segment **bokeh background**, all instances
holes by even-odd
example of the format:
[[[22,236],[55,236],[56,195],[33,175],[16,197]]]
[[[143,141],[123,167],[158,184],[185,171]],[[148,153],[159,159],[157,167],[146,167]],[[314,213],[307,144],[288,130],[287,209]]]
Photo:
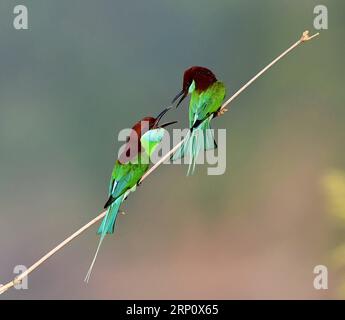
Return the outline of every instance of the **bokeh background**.
[[[186,166],[161,166],[126,202],[123,208],[127,214],[118,218],[116,233],[105,241],[89,284],[82,282],[98,242],[95,225],[29,276],[29,290],[10,290],[0,299],[101,299],[140,299],[195,298],[216,299],[263,298],[312,299],[345,298],[345,262],[345,180],[344,35],[344,0],[321,1],[329,9],[329,28],[317,39],[300,47],[267,73],[232,104],[230,112],[213,122],[214,128],[227,128],[227,170],[223,176],[206,176],[206,166],[198,166],[195,176],[185,178]],[[180,89],[183,70],[192,65],[209,66],[227,86],[229,96],[267,63],[299,38],[303,30],[309,29],[313,34],[313,8],[320,2],[315,0],[169,1],[150,0],[108,1],[104,0],[14,1],[4,0],[0,5],[0,284],[12,279],[14,265],[30,265],[54,246],[99,213],[106,199],[109,176],[120,144],[117,140],[118,130],[128,127],[145,115],[156,115]],[[13,9],[16,4],[26,4],[29,11],[29,30],[16,31],[13,27]],[[328,290],[315,290],[313,268],[321,263],[329,268]],[[180,128],[187,125],[187,105],[169,114],[169,120],[178,119]]]

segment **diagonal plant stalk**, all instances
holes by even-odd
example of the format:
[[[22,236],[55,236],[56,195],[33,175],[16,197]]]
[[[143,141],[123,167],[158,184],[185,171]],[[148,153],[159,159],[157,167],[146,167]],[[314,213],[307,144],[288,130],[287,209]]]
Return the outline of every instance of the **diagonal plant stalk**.
[[[16,285],[21,283],[21,281],[53,255],[77,237],[82,233],[101,219],[106,215],[106,210],[96,217],[74,233],[45,255],[36,262],[25,271],[8,283],[0,287],[0,295],[6,291],[10,288]],[[313,36],[309,36],[309,31],[304,31],[300,39],[282,53],[264,68],[252,78],[227,100],[222,104],[220,111],[220,115],[227,111],[226,107],[255,81],[261,76],[276,63],[293,50],[298,46],[303,43],[310,40],[319,35],[319,33],[314,34]],[[180,142],[155,164],[146,172],[141,179],[139,183],[142,183],[153,171],[170,157],[182,144],[184,140]]]

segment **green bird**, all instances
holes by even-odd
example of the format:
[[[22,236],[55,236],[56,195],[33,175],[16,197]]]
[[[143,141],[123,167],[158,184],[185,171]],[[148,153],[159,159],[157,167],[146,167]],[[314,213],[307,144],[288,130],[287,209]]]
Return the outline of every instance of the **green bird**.
[[[172,157],[174,160],[182,158],[187,155],[190,159],[187,175],[194,173],[197,156],[202,149],[207,150],[218,148],[217,147],[210,125],[212,119],[227,110],[220,110],[221,106],[226,94],[226,89],[224,84],[218,80],[211,70],[204,67],[194,66],[184,72],[182,91],[178,93],[171,103],[173,103],[179,98],[176,109],[189,93],[191,96],[189,108],[189,124],[190,130],[186,137],[183,144]]]
[[[170,108],[170,106],[161,112],[156,118],[150,117],[145,117],[134,125],[128,138],[123,151],[115,163],[111,176],[108,193],[109,197],[104,206],[107,211],[97,232],[100,236],[99,244],[90,267],[84,281],[88,282],[101,245],[106,235],[114,233],[115,222],[121,205],[128,196],[130,192],[134,192],[142,177],[149,168],[151,155],[161,142],[166,131],[163,127],[176,123],[176,121],[170,122],[160,125],[158,123]]]

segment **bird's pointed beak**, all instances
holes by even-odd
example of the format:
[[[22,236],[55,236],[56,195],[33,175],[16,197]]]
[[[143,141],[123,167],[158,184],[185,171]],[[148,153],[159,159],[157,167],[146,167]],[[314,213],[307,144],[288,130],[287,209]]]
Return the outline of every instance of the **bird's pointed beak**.
[[[159,122],[166,113],[170,110],[172,106],[170,106],[166,108],[161,112],[157,115],[156,120],[154,125],[155,127],[157,126]]]
[[[162,118],[172,107],[173,106],[170,106],[166,108],[156,117],[156,120],[153,127],[156,128],[162,128],[172,124],[177,123],[177,121],[168,122],[161,125],[159,125],[159,123]]]
[[[178,107],[185,98],[186,98],[187,94],[183,88],[181,91],[182,92],[180,92],[176,95],[172,101],[172,104],[176,102],[176,100],[180,98],[181,96],[181,98],[178,102],[176,106],[177,109]]]
[[[163,124],[159,126],[159,128],[163,128],[176,123],[179,121],[170,121],[172,122],[168,122]]]

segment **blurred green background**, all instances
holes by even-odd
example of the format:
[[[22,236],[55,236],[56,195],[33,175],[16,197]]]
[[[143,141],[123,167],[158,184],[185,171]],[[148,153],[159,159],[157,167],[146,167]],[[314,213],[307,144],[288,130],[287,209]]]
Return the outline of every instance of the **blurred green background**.
[[[267,73],[232,104],[230,112],[213,122],[214,128],[227,128],[227,170],[223,176],[206,176],[206,166],[198,166],[194,177],[185,177],[186,167],[165,165],[152,174],[124,205],[125,216],[119,216],[116,233],[105,241],[89,284],[82,282],[98,242],[95,225],[29,277],[29,290],[10,290],[0,299],[99,298],[130,299],[203,298],[207,299],[258,298],[344,298],[345,294],[341,289],[344,277],[342,264],[332,262],[333,250],[345,241],[344,225],[333,215],[329,199],[336,190],[323,186],[332,184],[327,178],[341,179],[345,164],[344,51],[344,0],[321,1],[329,10],[329,29],[322,32],[320,37],[300,47]],[[12,270],[17,263],[29,266],[51,248],[99,213],[107,196],[107,185],[119,144],[116,139],[120,129],[128,127],[145,115],[156,115],[181,88],[183,70],[192,65],[208,66],[227,85],[229,96],[272,59],[298,39],[306,28],[313,32],[313,8],[320,2],[314,0],[170,1],[148,0],[110,1],[102,0],[6,1],[0,4],[0,284],[13,278]],[[16,31],[13,27],[13,9],[16,4],[26,4],[29,11],[29,30]],[[329,272],[328,290],[315,290],[313,268],[320,264],[327,265]],[[180,128],[187,125],[187,105],[169,114],[169,119],[178,119]]]

